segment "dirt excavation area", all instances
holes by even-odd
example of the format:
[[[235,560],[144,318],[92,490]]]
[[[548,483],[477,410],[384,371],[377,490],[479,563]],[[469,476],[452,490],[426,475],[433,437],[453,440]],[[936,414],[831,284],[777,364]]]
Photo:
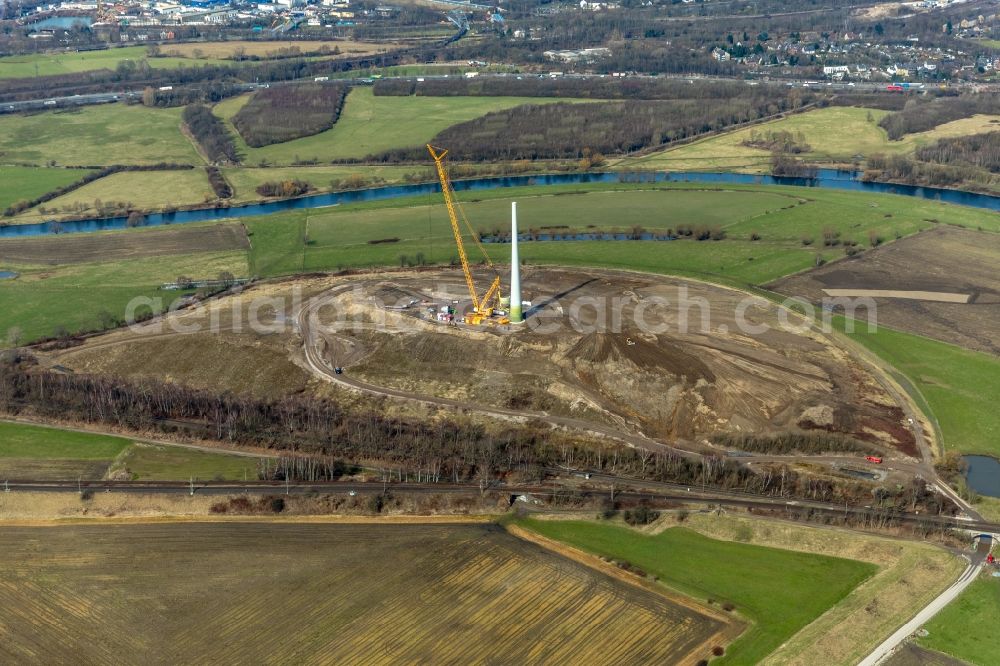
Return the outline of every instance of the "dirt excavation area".
[[[780,280],[769,287],[783,294],[803,297],[815,304],[829,297],[872,297],[877,307],[877,322],[882,325],[922,335],[974,350],[1000,354],[1000,234],[944,226],[926,231],[854,257],[835,262],[805,273]],[[856,315],[864,320],[868,315],[865,308],[859,308]]]
[[[775,304],[737,291],[693,281],[634,273],[527,266],[522,273],[525,324],[471,326],[457,323],[471,301],[460,269],[385,272],[348,276],[316,276],[260,284],[141,325],[95,337],[69,349],[38,353],[42,364],[65,372],[110,374],[135,379],[149,378],[273,399],[298,393],[332,398],[341,403],[431,419],[458,411],[470,418],[543,420],[575,429],[649,438],[694,450],[799,451],[810,453],[840,451],[917,454],[904,414],[867,365]],[[476,285],[488,285],[492,275],[475,274]],[[502,273],[504,295],[510,278]],[[773,446],[782,437],[784,448]]]
[[[569,417],[671,442],[738,448],[741,436],[832,436],[862,441],[880,450],[894,449],[914,456],[916,447],[902,412],[866,366],[794,316],[772,304],[737,291],[698,282],[632,273],[534,266],[523,273],[526,323],[472,327],[442,320],[441,309],[453,308],[459,316],[469,305],[465,282],[457,271],[425,272],[357,279],[328,291],[309,332],[329,368],[342,368],[342,378],[413,395],[445,398],[469,406]],[[488,284],[488,275],[475,276],[479,284]]]

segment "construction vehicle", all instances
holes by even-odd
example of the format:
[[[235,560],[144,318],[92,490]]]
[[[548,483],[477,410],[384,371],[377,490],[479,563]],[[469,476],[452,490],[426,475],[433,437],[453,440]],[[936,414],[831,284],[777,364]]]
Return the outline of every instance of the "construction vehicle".
[[[480,298],[475,286],[463,240],[458,218],[458,214],[461,210],[454,198],[454,191],[443,162],[448,151],[427,144],[427,149],[434,160],[463,271],[472,303],[472,311],[464,315],[465,324],[480,325],[488,323],[510,324],[509,318],[495,313],[499,305],[500,289],[500,277],[478,236],[472,229],[462,211],[462,218],[482,254],[487,266],[494,272],[494,279],[484,295]]]

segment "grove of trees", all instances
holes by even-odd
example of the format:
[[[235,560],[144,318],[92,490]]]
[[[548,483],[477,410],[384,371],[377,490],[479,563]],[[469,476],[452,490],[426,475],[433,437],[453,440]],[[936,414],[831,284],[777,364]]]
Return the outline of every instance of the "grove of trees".
[[[205,152],[211,162],[218,164],[233,164],[238,163],[239,157],[230,134],[221,120],[214,115],[209,107],[199,104],[193,104],[184,108],[182,117],[185,124],[195,139]]]
[[[259,147],[315,134],[331,128],[338,120],[348,90],[348,86],[313,83],[295,86],[278,86],[258,91],[250,100],[233,118],[233,124],[247,144],[253,147]]]

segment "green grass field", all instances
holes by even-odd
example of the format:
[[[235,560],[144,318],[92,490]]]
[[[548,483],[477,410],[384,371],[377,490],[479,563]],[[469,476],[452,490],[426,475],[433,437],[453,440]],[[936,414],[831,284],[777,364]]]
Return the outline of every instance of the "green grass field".
[[[26,115],[5,115],[0,118],[0,161],[43,165],[53,160],[58,165],[154,164],[161,162],[204,164],[193,144],[180,132],[182,108],[157,109],[136,105],[116,104],[85,107],[68,111],[57,111]]]
[[[332,129],[315,135],[259,148],[249,148],[232,127],[230,120],[249,99],[245,95],[216,104],[215,113],[226,121],[236,138],[236,144],[245,164],[255,166],[262,164],[287,165],[297,161],[314,160],[328,162],[333,159],[358,158],[389,149],[422,145],[449,126],[476,118],[489,112],[529,103],[550,103],[563,100],[555,98],[479,97],[405,97],[375,96],[371,88],[354,88],[349,94],[338,122]]]
[[[174,206],[201,205],[216,198],[203,168],[196,168],[189,170],[178,170],[143,172],[120,172],[99,179],[71,192],[56,198],[42,205],[46,210],[45,214],[40,213],[37,208],[29,210],[13,219],[17,222],[32,222],[53,218],[52,209],[58,209],[60,213],[55,214],[98,215],[93,206],[98,199],[105,204],[112,202],[130,202],[136,207],[143,210],[158,210],[169,204]]]
[[[877,123],[887,112],[882,110],[851,107],[828,107],[789,116],[779,120],[729,132],[632,160],[624,160],[619,166],[682,171],[689,170],[719,170],[764,173],[770,171],[770,151],[742,145],[754,133],[785,131],[802,135],[812,149],[802,156],[810,161],[849,163],[874,153],[910,154],[918,147],[939,139],[997,130],[999,116],[977,116],[944,124],[926,132],[909,135],[898,141],[890,141],[885,131]]]
[[[882,327],[875,333],[869,333],[866,326],[858,326],[850,336],[873,351],[881,358],[903,373],[915,386],[926,400],[928,406],[940,424],[946,449],[969,453],[1000,456],[1000,410],[996,410],[996,397],[1000,395],[1000,358],[988,354],[970,351],[935,340]]]
[[[180,274],[196,278],[214,278],[223,270],[239,276],[248,274],[246,251],[225,251],[196,253],[53,267],[9,266],[21,274],[17,279],[0,281],[0,336],[15,327],[21,330],[24,341],[52,335],[56,327],[64,327],[71,332],[98,327],[98,314],[103,310],[120,317],[124,316],[127,304],[134,298],[143,297],[161,300],[165,308],[182,293],[160,291],[160,284],[174,281]]]
[[[29,200],[80,179],[90,172],[89,170],[73,169],[45,168],[6,166],[0,166],[0,211],[14,203],[24,200]]]
[[[920,645],[952,656],[977,666],[990,666],[1000,663],[1000,632],[996,631],[994,621],[1000,614],[1000,578],[994,578],[987,574],[975,582],[961,595],[926,625],[928,636],[917,639]]]
[[[874,564],[712,539],[683,528],[670,528],[652,537],[620,526],[578,521],[525,520],[517,523],[542,535],[598,555],[626,561],[658,577],[663,584],[700,600],[734,604],[737,612],[754,623],[729,649],[719,663],[756,664],[785,641],[845,597],[854,588],[878,570]]]
[[[1000,221],[988,212],[909,198],[784,187],[736,186],[713,189],[702,185],[677,183],[654,185],[619,184],[522,188],[463,194],[460,198],[474,230],[488,230],[507,227],[510,200],[518,200],[522,230],[564,225],[572,229],[628,230],[634,226],[664,231],[682,224],[722,228],[728,236],[723,241],[561,241],[523,242],[521,254],[528,262],[602,266],[699,277],[742,286],[761,284],[813,266],[818,255],[828,260],[843,256],[843,251],[822,247],[822,230],[828,227],[838,229],[844,238],[866,243],[871,230],[889,240],[932,225],[931,218],[965,226],[1000,229]],[[399,264],[402,254],[412,260],[419,253],[429,262],[450,262],[456,255],[444,207],[437,194],[408,199],[342,206],[322,211],[304,211],[246,220],[248,228],[262,240],[255,242],[251,260],[257,274],[264,275],[303,271]],[[395,237],[400,242],[371,245],[367,241]],[[494,252],[500,260],[507,248],[499,245]],[[801,242],[805,236],[815,241],[807,247]]]
[[[7,479],[40,480],[56,479],[101,478],[113,460],[131,444],[127,439],[102,435],[75,432],[24,424],[0,421],[0,478]]]
[[[123,452],[129,445],[129,440],[117,437],[62,430],[33,425],[0,421],[0,458],[21,458],[60,459],[71,458],[85,460],[111,460]]]
[[[133,480],[166,481],[189,480],[255,480],[257,476],[257,458],[226,453],[131,442],[126,438],[65,430],[37,425],[0,421],[0,479],[50,479],[75,480],[79,477],[91,480],[101,479],[109,470],[113,473],[128,470]]]
[[[255,480],[257,476],[257,459],[253,457],[232,455],[222,452],[211,452],[181,447],[161,446],[137,443],[132,446],[116,460],[114,469],[123,469],[130,473],[133,480],[157,481],[184,480],[192,478],[196,481],[230,481]]]
[[[136,62],[145,61],[152,68],[175,68],[183,66],[192,66],[193,61],[187,58],[167,57],[147,58],[147,47],[136,46],[84,52],[64,52],[9,56],[0,58],[0,79],[24,78],[74,73],[104,69],[114,70],[121,62],[130,60]],[[200,63],[214,63],[224,62],[218,60],[200,59]]]

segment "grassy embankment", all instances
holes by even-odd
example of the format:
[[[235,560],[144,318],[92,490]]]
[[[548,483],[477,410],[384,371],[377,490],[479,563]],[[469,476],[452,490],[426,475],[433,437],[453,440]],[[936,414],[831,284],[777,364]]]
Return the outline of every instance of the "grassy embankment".
[[[1000,413],[995,406],[996,396],[1000,395],[1000,358],[984,353],[971,351],[931,339],[882,327],[875,333],[869,333],[866,326],[858,326],[850,336],[904,374],[915,386],[940,425],[946,449],[968,454],[1000,456]]]
[[[302,180],[309,183],[317,193],[332,189],[332,181],[339,181],[339,189],[348,188],[352,180],[369,187],[372,183],[397,184],[406,182],[408,177],[418,174],[422,180],[431,180],[436,177],[428,165],[393,166],[318,165],[256,168],[252,167],[229,167],[222,169],[225,176],[232,186],[234,191],[233,201],[240,203],[261,200],[261,196],[256,192],[256,188],[263,183],[290,180]]]
[[[156,481],[199,480],[240,480],[256,478],[256,458],[187,448],[135,443],[126,438],[0,421],[0,478],[9,479],[93,481],[102,479],[109,472],[127,471],[131,479]]]
[[[95,208],[98,201],[105,205],[115,202],[126,202],[132,204],[131,208],[151,211],[164,208],[166,202],[175,202],[171,205],[195,205],[216,199],[204,169],[195,167],[194,169],[147,172],[120,172],[99,179],[43,204],[46,213],[41,213],[37,207],[13,218],[13,222],[24,223],[44,221],[66,214],[85,216],[98,214]],[[54,214],[50,212],[54,209],[61,212]]]
[[[885,130],[878,126],[878,121],[889,112],[883,110],[852,107],[827,107],[707,138],[674,148],[670,148],[640,158],[623,160],[618,167],[681,171],[734,171],[754,173],[769,173],[771,156],[768,150],[743,145],[755,131],[758,135],[782,131],[801,136],[811,148],[800,156],[810,162],[852,164],[874,153],[910,155],[919,147],[941,139],[997,130],[999,116],[976,116],[943,124],[928,131],[909,135],[898,141],[890,141]]]
[[[0,422],[0,475],[5,479],[29,479],[33,480],[54,479],[76,480],[80,477],[90,479],[101,478],[111,462],[131,444],[125,439],[101,435],[80,433],[20,424]]]
[[[732,644],[720,663],[756,664],[797,632],[842,600],[859,584],[876,573],[877,567],[868,563],[714,539],[681,527],[670,528],[654,535],[648,535],[620,526],[583,521],[521,520],[517,524],[547,537],[597,555],[626,561],[657,577],[665,585],[700,600],[720,604],[733,603],[736,611],[753,622],[752,626]]]
[[[995,578],[987,574],[973,583],[954,601],[926,625],[928,636],[917,639],[920,645],[952,656],[977,666],[989,666],[1000,663],[1000,634],[996,630],[994,621],[1000,614],[1000,578]]]

